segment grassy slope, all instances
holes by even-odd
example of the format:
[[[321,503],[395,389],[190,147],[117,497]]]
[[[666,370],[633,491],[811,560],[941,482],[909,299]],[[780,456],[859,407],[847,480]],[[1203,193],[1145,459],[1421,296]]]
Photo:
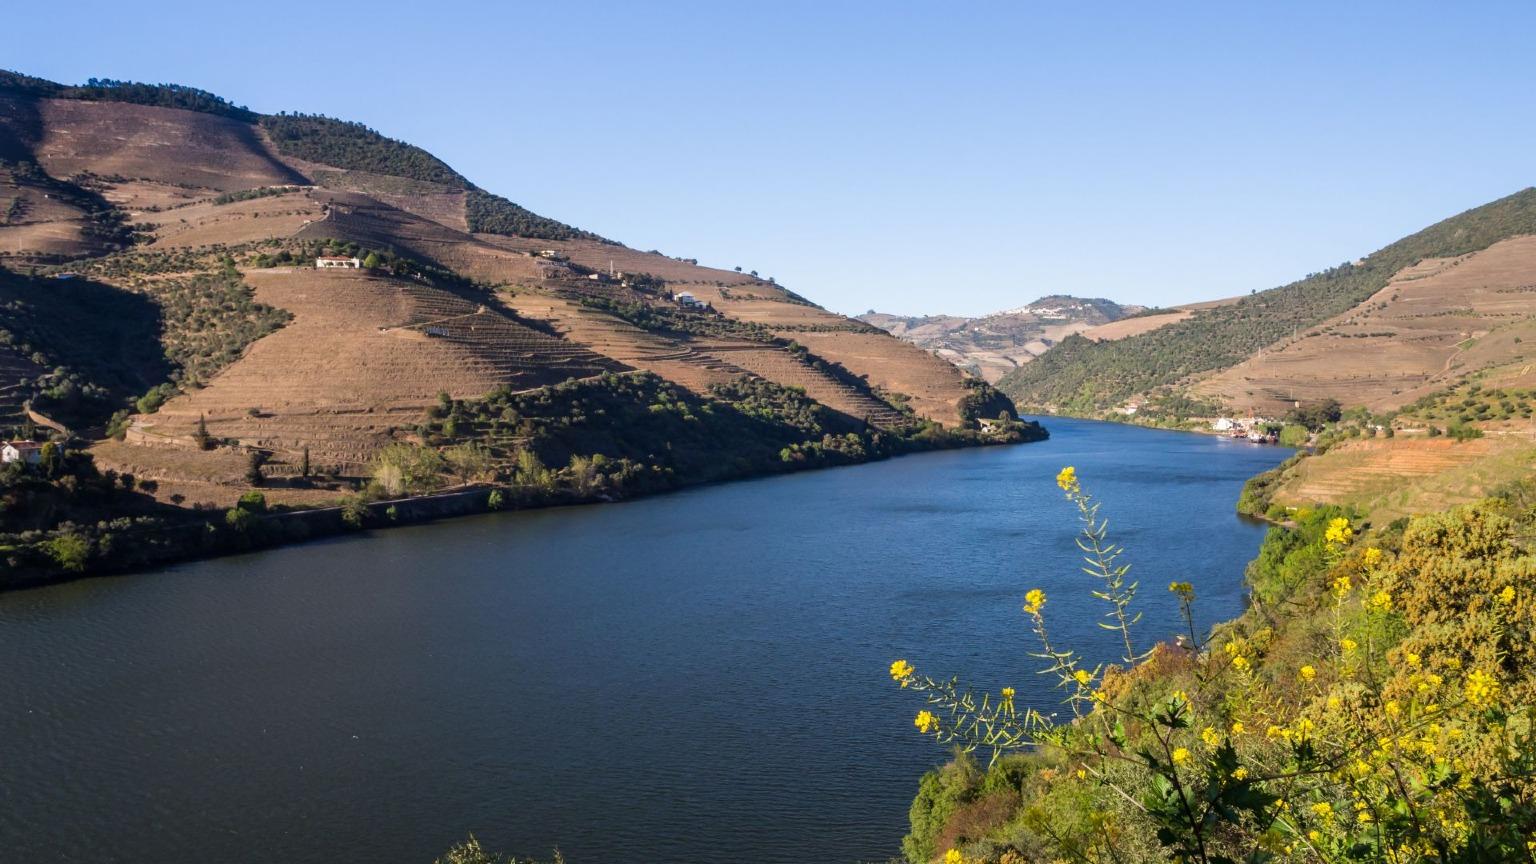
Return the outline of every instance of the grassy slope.
[[[1023,406],[1055,407],[1068,412],[1095,414],[1117,406],[1130,397],[1176,386],[1197,374],[1229,367],[1290,334],[1350,309],[1384,287],[1395,273],[1425,258],[1454,256],[1480,250],[1508,237],[1536,232],[1536,189],[1527,189],[1443,221],[1385,247],[1355,264],[1346,264],[1223,306],[1207,309],[1189,318],[1154,331],[1111,342],[1094,342],[1082,337],[1068,338],[1042,358],[1006,376],[998,385]]]

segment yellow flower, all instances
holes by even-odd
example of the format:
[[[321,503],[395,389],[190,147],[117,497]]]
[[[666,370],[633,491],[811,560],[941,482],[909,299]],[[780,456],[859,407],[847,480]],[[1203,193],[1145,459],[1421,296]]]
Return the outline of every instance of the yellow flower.
[[[1401,711],[1399,702],[1392,700],[1384,704],[1384,709],[1389,716],[1394,717],[1398,717]]]
[[[1358,647],[1358,643],[1354,640],[1346,637],[1341,640],[1341,647],[1344,653],[1349,653],[1355,651]]]
[[[1079,684],[1085,686],[1092,682],[1092,675],[1085,670],[1080,669],[1073,672],[1073,678]]]
[[[1239,767],[1233,771],[1231,775],[1233,779],[1240,781],[1247,779],[1249,772],[1245,767]]]
[[[890,669],[890,675],[893,680],[901,682],[903,686],[907,686],[907,681],[913,674],[915,670],[908,662],[903,659],[898,659],[891,664]]]
[[[1505,604],[1512,604],[1516,598],[1516,592],[1513,586],[1506,586],[1498,596],[1501,602]]]
[[[1342,700],[1337,695],[1330,695],[1326,701],[1327,707],[1331,710],[1338,710],[1342,705]]]
[[[1201,738],[1208,747],[1216,747],[1221,741],[1221,736],[1213,727],[1207,726],[1201,732]]]
[[[1332,587],[1336,596],[1341,599],[1348,595],[1352,588],[1352,579],[1347,575],[1342,575],[1333,580]]]
[[[915,716],[914,723],[920,733],[925,734],[938,729],[939,723],[938,718],[933,714],[926,710],[922,710]]]
[[[1392,607],[1392,598],[1389,592],[1384,590],[1380,590],[1371,596],[1369,603],[1370,608],[1375,611],[1383,613],[1390,611]]]
[[[1236,721],[1231,724],[1231,731],[1233,735],[1241,735],[1244,731],[1245,728],[1243,723],[1239,721]]]
[[[1237,655],[1233,657],[1232,664],[1234,668],[1241,672],[1245,672],[1249,670],[1251,664],[1247,658],[1241,655]]]
[[[1311,806],[1311,812],[1317,817],[1325,821],[1330,820],[1333,816],[1333,809],[1330,803],[1326,802],[1319,802]]]
[[[1405,660],[1410,667],[1415,668],[1419,667],[1422,658],[1419,654],[1411,652],[1404,655]]]
[[[1471,672],[1468,676],[1464,686],[1466,698],[1474,707],[1483,708],[1492,704],[1499,694],[1500,690],[1500,684],[1493,676],[1479,669]]]
[[[1173,750],[1171,756],[1173,764],[1178,765],[1182,765],[1188,763],[1191,757],[1190,751],[1186,748],[1182,747],[1178,747]]]
[[[944,864],[963,864],[964,859],[961,853],[957,850],[952,848],[947,851],[944,856]]]
[[[1003,700],[1011,702],[1015,695],[1015,689],[1011,687],[1004,687],[1001,691],[1001,695]]]
[[[1324,536],[1325,542],[1330,545],[1343,546],[1350,542],[1354,533],[1347,518],[1337,517],[1330,521]]]
[[[1184,602],[1192,602],[1195,596],[1192,584],[1188,582],[1178,581],[1170,582],[1169,591],[1179,596]]]
[[[1029,614],[1038,614],[1040,609],[1046,601],[1046,595],[1041,589],[1032,589],[1026,593],[1024,611]]]
[[[1313,681],[1316,676],[1316,671],[1314,667],[1310,665],[1304,665],[1300,667],[1299,674],[1301,679],[1308,682]]]
[[[1314,829],[1315,830],[1309,830],[1308,835],[1309,840],[1314,844],[1320,843],[1322,836],[1320,832]]]
[[[1070,492],[1075,491],[1079,488],[1079,483],[1074,467],[1068,466],[1060,471],[1056,478],[1057,485],[1064,491]]]
[[[1374,568],[1379,564],[1383,556],[1382,550],[1375,547],[1368,547],[1362,554],[1362,564],[1367,568]]]

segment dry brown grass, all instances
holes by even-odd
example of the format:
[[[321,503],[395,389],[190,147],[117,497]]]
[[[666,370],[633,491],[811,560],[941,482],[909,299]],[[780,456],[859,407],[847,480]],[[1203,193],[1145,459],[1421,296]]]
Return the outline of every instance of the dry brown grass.
[[[1315,503],[1352,504],[1364,508],[1380,525],[1400,516],[1436,511],[1481,499],[1509,480],[1527,475],[1536,450],[1535,427],[1528,424],[1505,424],[1506,429],[1483,438],[1460,442],[1444,437],[1432,438],[1404,435],[1393,438],[1359,439],[1338,444],[1324,454],[1304,459],[1288,471],[1273,499],[1282,505],[1297,506]]]
[[[1448,386],[1472,372],[1493,367],[1508,367],[1536,357],[1536,326],[1530,318],[1536,311],[1536,237],[1519,237],[1497,243],[1483,251],[1452,259],[1430,259],[1401,272],[1384,288],[1356,308],[1195,385],[1195,393],[1220,399],[1240,410],[1277,413],[1293,402],[1333,397],[1348,405],[1362,405],[1378,410],[1395,408]]]

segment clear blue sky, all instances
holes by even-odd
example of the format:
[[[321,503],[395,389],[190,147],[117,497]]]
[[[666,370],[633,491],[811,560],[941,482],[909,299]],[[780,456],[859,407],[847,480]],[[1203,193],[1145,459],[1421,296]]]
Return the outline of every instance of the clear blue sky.
[[[537,211],[646,249],[760,271],[836,310],[980,313],[1060,292],[1163,305],[1263,289],[1367,252],[1436,220],[1533,184],[1536,5],[1528,3],[796,3],[437,3],[21,3],[7,14],[3,66],[73,84],[94,76],[197,85],[260,111],[297,110],[354,119],[430,150],[481,185]]]

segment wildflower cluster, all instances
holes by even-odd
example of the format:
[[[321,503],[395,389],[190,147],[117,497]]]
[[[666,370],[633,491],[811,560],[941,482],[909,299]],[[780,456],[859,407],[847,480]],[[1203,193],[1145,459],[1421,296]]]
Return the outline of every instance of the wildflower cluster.
[[[928,699],[915,722],[920,732],[963,751],[990,750],[992,771],[1009,771],[1020,797],[1011,835],[974,836],[943,853],[946,864],[1023,860],[1231,862],[1423,862],[1531,860],[1536,856],[1536,739],[1530,702],[1536,688],[1536,619],[1515,580],[1536,575],[1536,558],[1514,549],[1507,526],[1488,513],[1458,515],[1459,522],[1412,525],[1392,551],[1362,543],[1351,515],[1325,510],[1304,514],[1288,533],[1271,535],[1259,568],[1294,573],[1266,593],[1294,604],[1309,595],[1320,612],[1303,627],[1260,607],[1202,641],[1193,626],[1194,586],[1180,580],[1170,584],[1188,628],[1188,639],[1138,654],[1131,633],[1136,586],[1076,470],[1066,468],[1056,482],[1079,512],[1081,549],[1093,596],[1107,605],[1105,626],[1121,637],[1123,665],[1099,666],[1052,641],[1044,591],[1027,591],[1022,607],[1040,648],[1032,653],[1073,710],[1067,722],[1017,707],[1012,686],[996,699],[921,675],[904,660],[891,665],[892,678]]]

